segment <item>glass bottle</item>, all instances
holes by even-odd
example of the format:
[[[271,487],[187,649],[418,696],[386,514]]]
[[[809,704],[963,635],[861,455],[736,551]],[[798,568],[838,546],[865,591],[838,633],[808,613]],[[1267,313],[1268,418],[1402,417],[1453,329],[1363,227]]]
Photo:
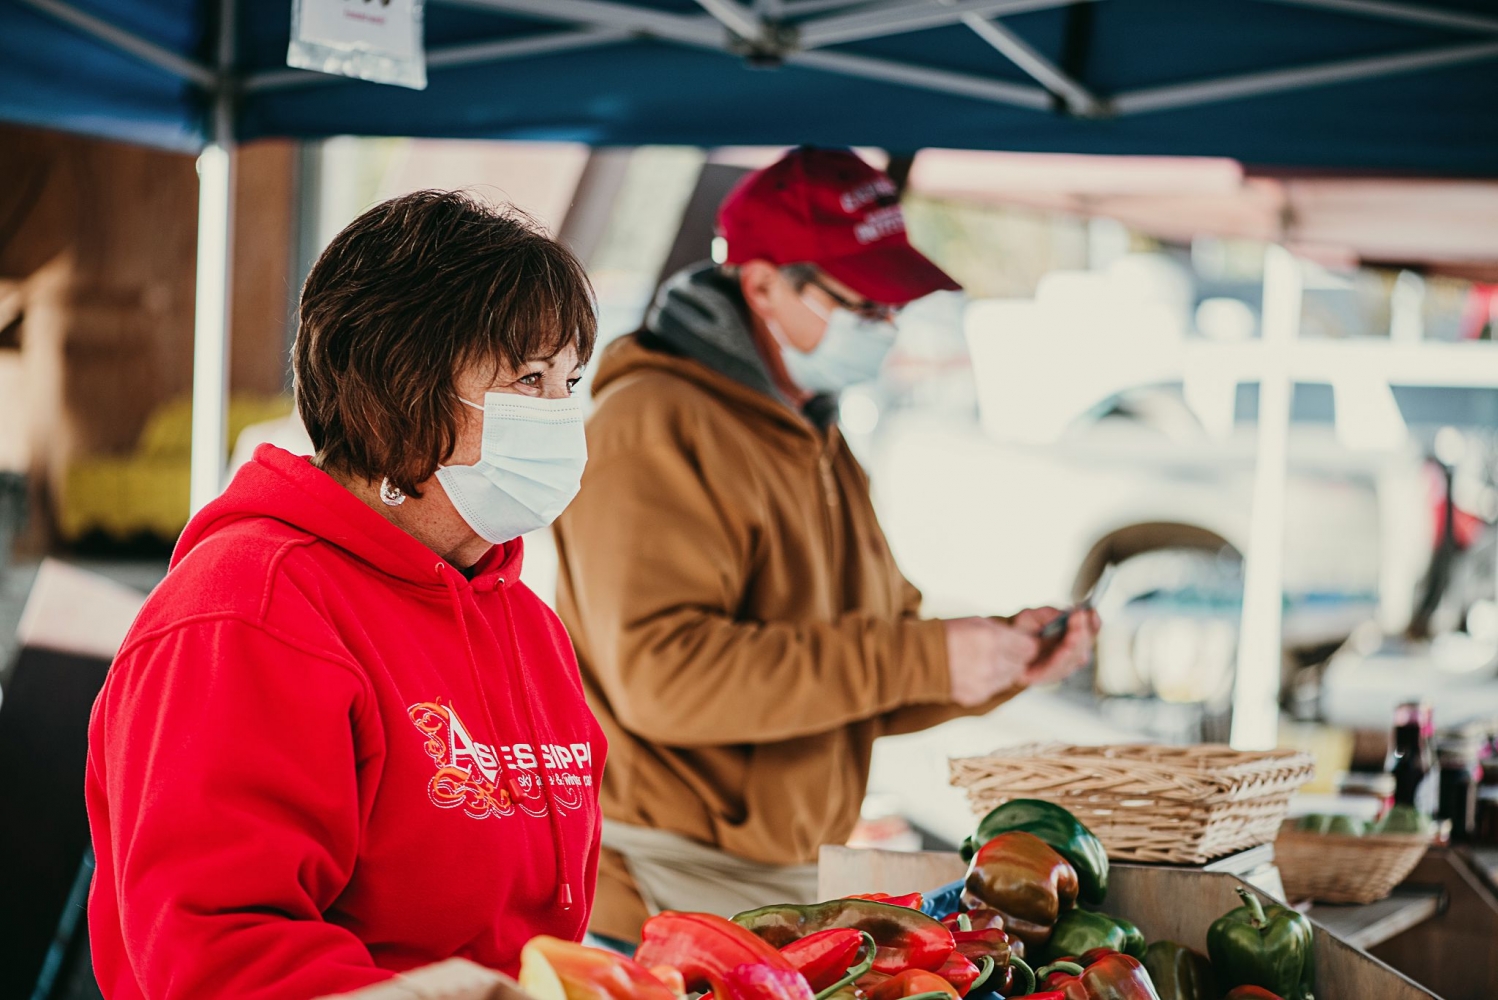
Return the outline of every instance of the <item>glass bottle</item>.
[[[1434,817],[1439,803],[1439,775],[1433,742],[1433,716],[1431,706],[1418,702],[1402,703],[1395,711],[1392,747],[1385,769],[1395,777],[1394,804],[1413,806],[1424,816]]]
[[[1451,821],[1451,840],[1457,844],[1471,841],[1476,830],[1478,796],[1483,770],[1480,760],[1481,743],[1471,735],[1459,733],[1437,741],[1437,755],[1440,766],[1437,818]]]

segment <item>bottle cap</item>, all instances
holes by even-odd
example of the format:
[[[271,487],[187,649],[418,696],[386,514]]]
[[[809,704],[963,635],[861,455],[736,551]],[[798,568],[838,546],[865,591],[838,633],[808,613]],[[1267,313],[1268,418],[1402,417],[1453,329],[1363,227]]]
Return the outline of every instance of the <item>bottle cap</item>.
[[[1419,725],[1422,735],[1430,735],[1433,731],[1433,711],[1429,704],[1418,701],[1411,701],[1400,704],[1395,710],[1394,725],[1397,728],[1413,725]]]

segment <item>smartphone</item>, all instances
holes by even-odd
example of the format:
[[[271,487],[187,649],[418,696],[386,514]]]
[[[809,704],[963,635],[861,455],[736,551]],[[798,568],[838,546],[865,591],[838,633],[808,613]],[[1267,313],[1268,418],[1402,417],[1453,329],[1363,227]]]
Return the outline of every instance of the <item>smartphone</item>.
[[[1039,634],[1042,639],[1053,639],[1062,636],[1067,629],[1071,614],[1075,611],[1093,609],[1109,584],[1116,568],[1114,564],[1108,563],[1087,593],[1073,608],[1063,613],[1043,627]]]

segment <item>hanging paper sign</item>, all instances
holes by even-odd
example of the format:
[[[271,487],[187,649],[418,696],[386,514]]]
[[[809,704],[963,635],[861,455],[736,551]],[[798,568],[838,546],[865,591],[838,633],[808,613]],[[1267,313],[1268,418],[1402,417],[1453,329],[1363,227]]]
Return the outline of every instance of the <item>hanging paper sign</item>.
[[[294,0],[292,7],[292,27],[287,59],[288,66],[424,90],[426,79],[422,34],[423,0]]]

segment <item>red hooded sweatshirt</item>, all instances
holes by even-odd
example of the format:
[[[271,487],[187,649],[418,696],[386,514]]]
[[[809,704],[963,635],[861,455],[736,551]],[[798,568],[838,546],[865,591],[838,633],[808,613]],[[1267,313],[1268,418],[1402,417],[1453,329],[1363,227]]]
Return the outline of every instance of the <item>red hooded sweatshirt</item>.
[[[584,700],[570,641],[556,616],[520,581],[521,541],[492,548],[468,578],[302,459],[266,444],[184,531],[164,582],[152,593],[123,644],[92,713],[86,793],[97,866],[88,909],[95,972],[106,998],[312,998],[359,988],[404,970],[457,955],[514,974],[522,944],[538,933],[578,940],[588,922],[599,848],[597,791],[605,754],[604,738]]]

